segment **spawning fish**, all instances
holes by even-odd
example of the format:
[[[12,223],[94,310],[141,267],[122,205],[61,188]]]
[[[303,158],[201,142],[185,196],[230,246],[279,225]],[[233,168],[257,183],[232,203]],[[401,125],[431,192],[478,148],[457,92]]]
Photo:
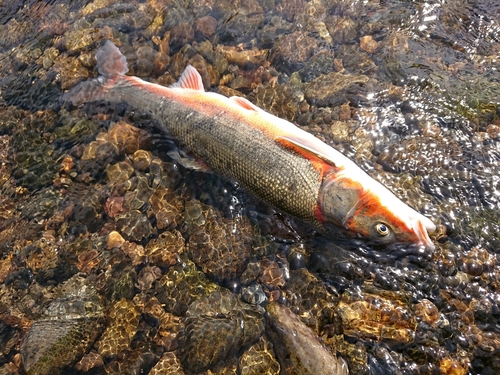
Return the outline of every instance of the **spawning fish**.
[[[242,97],[228,97],[212,92],[205,92],[201,77],[195,68],[188,65],[178,81],[173,85],[166,87],[144,81],[137,77],[124,75],[128,70],[126,59],[120,51],[111,41],[107,41],[95,54],[100,77],[79,84],[65,94],[64,99],[78,105],[91,101],[104,100],[114,102],[125,101],[134,107],[151,112],[162,124],[164,130],[171,134],[214,172],[235,180],[250,192],[285,212],[328,232],[334,225],[348,235],[360,237],[382,244],[407,243],[423,245],[433,250],[434,245],[427,234],[436,228],[432,221],[405,204],[384,186],[372,178],[347,157],[317,138],[285,120],[268,113]]]

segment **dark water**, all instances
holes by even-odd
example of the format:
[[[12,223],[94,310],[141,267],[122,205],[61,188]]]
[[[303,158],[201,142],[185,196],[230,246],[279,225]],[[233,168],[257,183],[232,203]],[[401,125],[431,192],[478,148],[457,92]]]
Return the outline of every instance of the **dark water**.
[[[0,343],[0,373],[54,374],[159,373],[275,374],[305,373],[305,365],[293,359],[313,358],[317,363],[316,350],[299,351],[281,326],[294,325],[312,343],[321,340],[333,354],[323,361],[334,363],[344,359],[350,374],[500,374],[500,213],[500,70],[500,5],[495,1],[352,1],[348,0],[150,1],[0,1]],[[409,204],[438,224],[438,231],[431,236],[437,247],[433,253],[406,247],[393,252],[357,241],[326,238],[249,196],[233,182],[182,167],[167,156],[174,143],[156,128],[151,116],[125,104],[89,103],[78,109],[61,102],[61,95],[80,81],[96,76],[94,54],[107,38],[113,40],[127,57],[131,74],[165,86],[174,83],[188,63],[200,70],[206,88],[229,96],[242,95],[263,108],[304,128],[338,149]],[[268,315],[263,308],[275,300],[289,307],[301,323],[272,307]]]

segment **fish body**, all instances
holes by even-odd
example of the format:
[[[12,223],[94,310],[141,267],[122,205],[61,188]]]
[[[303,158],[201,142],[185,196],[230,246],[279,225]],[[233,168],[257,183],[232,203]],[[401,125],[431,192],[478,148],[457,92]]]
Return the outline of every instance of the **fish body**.
[[[414,243],[434,248],[427,232],[436,229],[431,221],[405,204],[386,188],[363,171],[358,166],[335,149],[289,122],[264,111],[242,97],[228,97],[212,92],[205,92],[200,75],[191,65],[187,67],[177,83],[169,87],[153,84],[132,76],[126,76],[127,68],[126,59],[114,44],[108,41],[96,53],[97,66],[100,74],[98,78],[81,83],[65,94],[65,100],[78,104],[94,100],[125,101],[134,107],[151,112],[160,122],[164,130],[173,136],[214,172],[235,180],[253,194],[287,213],[328,231],[332,225],[350,235],[362,237],[378,243]]]

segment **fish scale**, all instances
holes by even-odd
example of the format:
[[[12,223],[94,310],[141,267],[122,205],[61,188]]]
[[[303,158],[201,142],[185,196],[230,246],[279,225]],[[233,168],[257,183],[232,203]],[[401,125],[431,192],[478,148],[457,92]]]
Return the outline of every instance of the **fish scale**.
[[[181,145],[186,146],[194,155],[205,163],[210,169],[219,174],[237,181],[248,191],[263,199],[269,203],[305,221],[315,222],[314,211],[317,204],[316,196],[319,190],[321,177],[318,171],[314,169],[310,161],[290,150],[284,148],[257,129],[250,128],[245,124],[233,120],[223,113],[218,116],[208,116],[201,113],[196,113],[180,104],[171,102],[164,104],[159,116],[167,131],[177,139]]]

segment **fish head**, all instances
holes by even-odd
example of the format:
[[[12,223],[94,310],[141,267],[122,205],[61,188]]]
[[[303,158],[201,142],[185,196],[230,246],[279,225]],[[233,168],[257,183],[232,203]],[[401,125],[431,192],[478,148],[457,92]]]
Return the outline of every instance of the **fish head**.
[[[359,178],[353,179],[346,175],[333,174],[324,179],[320,190],[318,206],[323,222],[334,224],[350,236],[361,237],[370,242],[387,245],[398,244],[413,244],[426,247],[431,250],[435,247],[428,234],[436,229],[432,221],[405,204],[384,186],[372,179],[365,181]]]

